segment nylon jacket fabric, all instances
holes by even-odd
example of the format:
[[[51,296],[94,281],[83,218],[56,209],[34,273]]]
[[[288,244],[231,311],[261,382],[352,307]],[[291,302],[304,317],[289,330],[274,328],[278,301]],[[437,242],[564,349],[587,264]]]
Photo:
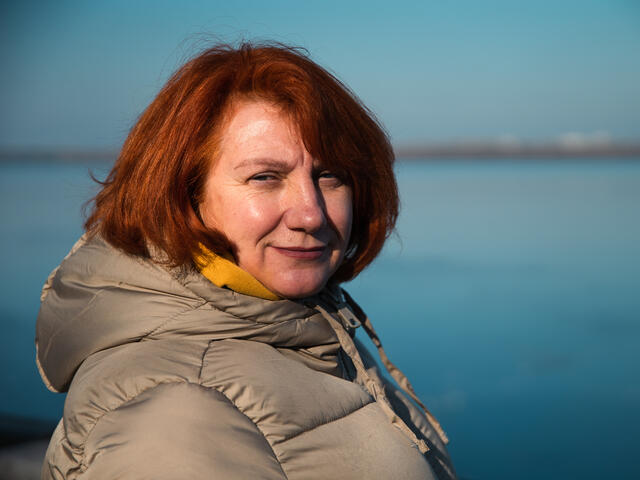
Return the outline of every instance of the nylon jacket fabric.
[[[45,284],[36,332],[37,362],[45,385],[55,392],[68,391],[63,416],[50,441],[42,472],[42,479],[290,479],[447,479],[456,478],[441,436],[430,419],[383,376],[372,357],[354,337],[353,325],[340,323],[339,308],[326,293],[301,301],[259,299],[217,287],[193,269],[168,269],[152,261],[126,255],[99,239],[80,240]]]

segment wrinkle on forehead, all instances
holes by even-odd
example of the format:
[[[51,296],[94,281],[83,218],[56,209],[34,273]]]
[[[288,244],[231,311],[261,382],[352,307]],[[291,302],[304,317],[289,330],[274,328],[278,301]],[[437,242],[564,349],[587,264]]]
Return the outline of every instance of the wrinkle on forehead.
[[[326,162],[312,155],[305,140],[302,136],[303,126],[298,124],[295,114],[283,106],[271,100],[249,95],[234,95],[226,103],[214,129],[204,147],[202,154],[209,158],[207,170],[211,172],[216,169],[223,151],[230,151],[243,144],[264,144],[272,147],[281,146],[289,150],[288,155],[303,157],[307,155],[312,156],[314,168],[320,168]],[[289,135],[286,139],[281,137],[284,142],[279,142],[270,131],[270,120],[266,118],[231,128],[231,125],[241,120],[243,115],[247,115],[246,107],[260,108],[265,111],[277,115],[286,123]],[[255,158],[268,156],[257,147],[253,152],[244,152]],[[261,138],[262,142],[251,142],[251,138]],[[291,144],[295,145],[295,151],[291,151]],[[233,137],[229,136],[229,132],[233,132]]]
[[[260,157],[272,157],[275,150],[277,160],[293,160],[309,155],[305,145],[299,134],[299,130],[295,125],[290,115],[276,104],[264,101],[245,101],[236,105],[222,132],[219,146],[221,151],[227,152],[240,151],[243,156]]]

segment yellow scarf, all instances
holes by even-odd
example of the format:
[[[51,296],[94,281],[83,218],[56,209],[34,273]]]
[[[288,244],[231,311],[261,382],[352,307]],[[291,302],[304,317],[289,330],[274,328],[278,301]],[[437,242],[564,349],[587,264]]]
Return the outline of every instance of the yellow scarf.
[[[235,264],[230,255],[222,256],[216,254],[201,245],[201,254],[196,256],[195,262],[199,269],[201,274],[214,284],[222,288],[228,288],[239,293],[269,300],[280,300],[278,296],[269,290],[253,276]]]

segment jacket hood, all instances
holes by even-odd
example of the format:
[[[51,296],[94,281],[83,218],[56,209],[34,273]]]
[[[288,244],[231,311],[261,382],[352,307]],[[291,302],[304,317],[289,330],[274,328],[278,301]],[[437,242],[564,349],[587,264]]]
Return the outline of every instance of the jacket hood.
[[[193,268],[169,269],[152,260],[128,255],[114,248],[99,237],[82,237],[56,270],[52,272],[43,288],[36,328],[37,365],[45,385],[54,392],[67,391],[75,373],[85,359],[94,354],[109,349],[147,340],[171,340],[186,337],[205,340],[241,339],[267,343],[286,354],[288,349],[295,350],[296,358],[314,370],[337,374],[341,370],[339,357],[341,349],[351,360],[356,371],[356,380],[376,400],[389,419],[424,453],[430,448],[395,412],[388,398],[382,380],[365,365],[353,338],[355,328],[362,326],[375,345],[387,370],[397,383],[421,408],[443,443],[447,443],[447,437],[437,421],[417,396],[408,380],[397,367],[390,362],[369,319],[348,295],[336,286],[329,286],[315,296],[300,300],[268,300],[241,294],[215,285]]]
[[[36,329],[37,364],[43,380],[49,389],[58,392],[66,391],[78,367],[90,355],[109,348],[140,341],[186,336],[201,336],[214,340],[234,338],[254,340],[284,348],[294,347],[308,351],[313,361],[333,363],[339,347],[335,331],[317,310],[311,308],[313,301],[267,300],[240,294],[214,285],[193,268],[169,269],[148,259],[130,256],[116,249],[98,237],[82,237],[58,267],[50,275],[43,289]]]

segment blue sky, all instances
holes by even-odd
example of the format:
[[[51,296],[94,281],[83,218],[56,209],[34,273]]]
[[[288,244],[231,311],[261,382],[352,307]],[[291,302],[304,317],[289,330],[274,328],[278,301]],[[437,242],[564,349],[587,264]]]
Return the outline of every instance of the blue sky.
[[[237,4],[227,1],[26,1],[3,2],[0,11],[0,147],[41,147],[117,148],[138,116],[173,70],[199,48],[216,40],[271,39],[308,48],[314,59],[334,72],[376,112],[397,145],[464,139],[490,139],[510,137],[532,140],[554,139],[570,132],[624,139],[640,139],[640,3],[634,0],[530,1],[387,1],[339,2],[245,1]]]

